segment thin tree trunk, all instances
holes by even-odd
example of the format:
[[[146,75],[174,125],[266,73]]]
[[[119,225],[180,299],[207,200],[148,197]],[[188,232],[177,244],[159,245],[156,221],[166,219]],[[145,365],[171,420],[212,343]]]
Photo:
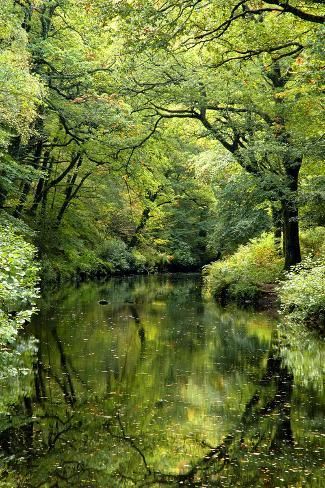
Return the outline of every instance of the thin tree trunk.
[[[141,231],[144,229],[150,217],[151,209],[150,205],[147,205],[144,209],[139,223],[136,228],[134,233],[129,243],[129,248],[133,248],[139,243],[139,239]],[[163,189],[163,187],[159,187],[153,194],[151,191],[148,191],[147,196],[148,200],[152,203],[154,203],[157,199]],[[165,205],[163,204],[167,203],[171,203],[169,201],[167,202],[163,202],[157,206]]]
[[[58,213],[56,221],[59,226],[61,222],[64,214],[68,207],[71,201],[72,197],[72,191],[77,177],[77,173],[75,173],[71,178],[68,184],[68,186],[65,193],[65,198],[63,203]]]
[[[19,217],[21,214],[31,188],[31,184],[29,180],[24,183],[23,189],[20,196],[19,202],[14,212],[14,217]],[[38,168],[42,152],[43,146],[43,141],[41,140],[37,142],[34,155],[33,162],[33,166],[34,168]]]
[[[57,228],[61,223],[62,219],[71,202],[76,196],[83,185],[86,179],[91,175],[91,171],[87,172],[80,180],[76,186],[76,181],[78,174],[77,169],[75,173],[71,178],[65,194],[65,199],[61,207],[57,216],[56,222]],[[80,161],[77,168],[80,166],[82,159]]]
[[[271,207],[272,215],[273,227],[274,241],[275,247],[279,255],[282,255],[281,243],[282,233],[282,226],[283,228],[282,219],[282,213],[281,208],[279,208],[274,204],[273,203]]]
[[[56,171],[54,171],[54,179],[49,181],[50,174],[52,173],[53,163],[52,157],[49,159],[48,172],[49,173],[46,180],[44,183],[42,191],[40,195],[40,199],[42,202],[42,215],[45,216],[45,209],[48,195],[51,189],[54,188],[53,196],[51,205],[51,209],[53,211],[56,194],[57,185],[69,174],[69,172],[73,170],[76,166],[79,167],[78,165],[80,158],[80,153],[75,153],[72,157],[71,161],[67,167],[56,177]]]
[[[5,172],[1,172],[0,175],[0,207],[1,209],[4,208],[7,197],[8,191],[6,186],[1,181],[1,177],[4,176],[5,178]]]
[[[42,175],[38,182],[36,188],[33,202],[29,210],[30,215],[35,215],[37,211],[39,203],[40,203],[42,199],[42,195],[45,183],[45,177],[43,176]],[[47,169],[49,161],[50,152],[48,150],[44,155],[41,170],[45,172]]]

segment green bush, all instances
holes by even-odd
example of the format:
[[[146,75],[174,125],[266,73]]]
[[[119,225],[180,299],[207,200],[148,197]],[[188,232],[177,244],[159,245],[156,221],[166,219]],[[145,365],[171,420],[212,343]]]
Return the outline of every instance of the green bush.
[[[110,240],[106,240],[100,247],[98,251],[99,256],[103,262],[107,264],[114,272],[126,272],[130,270],[132,263],[132,255],[128,249],[126,244],[121,240],[117,238],[111,238]]]
[[[177,267],[180,268],[185,268],[183,269],[194,267],[197,263],[195,258],[193,255],[191,247],[189,244],[183,241],[178,241],[178,246],[173,252],[173,257],[172,264]]]
[[[281,303],[281,311],[285,321],[289,321],[291,324],[300,323],[318,327],[324,332],[325,326],[325,266],[324,261],[317,260],[313,261],[311,257],[308,257],[291,271],[286,274],[286,279],[281,285],[279,292]]]
[[[325,227],[316,227],[308,229],[300,231],[300,238],[302,253],[303,256],[310,256],[317,257],[325,257]]]
[[[274,245],[273,236],[269,234],[264,234],[259,238],[254,239],[244,246],[240,246],[237,252],[231,256],[227,258],[209,265],[204,268],[204,278],[206,291],[214,297],[233,301],[240,303],[256,300],[262,295],[264,285],[276,282],[280,277],[283,267],[283,260],[278,254]]]
[[[39,268],[35,261],[36,250],[33,245],[26,242],[23,237],[15,233],[14,229],[10,226],[6,227],[0,227],[0,307],[6,314],[14,310],[25,309],[31,307],[38,295],[36,287],[38,280],[38,276]]]
[[[16,388],[18,392],[17,379],[20,374],[24,374],[26,357],[32,355],[35,349],[33,340],[18,339],[18,331],[25,322],[29,320],[35,308],[35,301],[38,296],[38,290],[37,285],[39,268],[35,261],[36,249],[24,239],[21,235],[17,234],[12,226],[0,226],[0,382],[0,386],[3,396],[6,389],[5,382],[12,394]],[[0,400],[0,410],[3,404]]]

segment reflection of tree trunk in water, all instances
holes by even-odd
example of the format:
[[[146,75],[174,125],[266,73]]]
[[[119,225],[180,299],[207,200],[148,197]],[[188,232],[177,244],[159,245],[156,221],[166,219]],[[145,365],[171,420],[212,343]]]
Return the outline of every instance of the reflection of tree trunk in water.
[[[42,400],[46,398],[46,389],[43,377],[42,351],[41,350],[42,342],[40,341],[38,346],[37,355],[37,359],[33,366],[34,372],[35,395],[35,398],[38,403],[42,403],[44,401]]]
[[[30,452],[32,448],[33,444],[33,432],[34,432],[32,419],[33,413],[33,407],[31,398],[25,396],[24,399],[24,406],[26,414],[26,415],[29,419],[29,423],[28,421],[22,428],[21,427],[22,431],[23,444],[26,450]]]
[[[130,305],[130,310],[136,324],[141,345],[141,356],[142,358],[145,348],[145,344],[146,340],[145,335],[145,330],[141,322],[141,320],[136,307],[134,305]]]
[[[270,450],[279,449],[285,444],[293,446],[293,435],[291,425],[291,407],[290,403],[291,399],[293,382],[293,376],[286,366],[282,366],[282,361],[278,354],[276,345],[271,347],[265,373],[260,382],[261,387],[265,387],[271,384],[274,379],[275,388],[275,392],[272,398],[266,402],[264,406],[254,412],[253,407],[258,405],[260,400],[261,392],[257,391],[246,405],[242,419],[243,429],[243,436],[245,433],[245,427],[258,423],[260,419],[269,414],[277,408],[279,412],[279,416],[277,416],[278,423],[274,437],[271,439]]]
[[[221,444],[210,449],[201,460],[200,460],[186,473],[178,475],[156,474],[157,481],[164,483],[176,483],[182,486],[192,486],[198,474],[202,473],[200,482],[209,477],[208,471],[204,474],[205,471],[214,466],[218,462],[222,463],[215,469],[214,473],[221,472],[226,465],[232,462],[231,456],[234,455],[234,459],[237,459],[246,440],[247,445],[251,442],[256,432],[250,434],[249,429],[256,428],[262,419],[269,416],[273,411],[278,410],[279,414],[275,416],[276,427],[275,432],[271,431],[269,433],[272,437],[269,444],[269,449],[274,452],[279,451],[285,446],[292,446],[294,442],[293,434],[291,426],[291,409],[290,404],[292,392],[293,379],[293,375],[289,372],[287,367],[282,365],[282,362],[278,354],[277,344],[275,342],[271,347],[268,359],[265,373],[259,383],[260,387],[249,400],[246,404],[241,419],[240,425],[231,433],[226,436]],[[275,387],[270,399],[263,400],[263,388],[271,386],[272,381]],[[252,453],[258,449],[258,444],[254,446],[251,445]],[[258,436],[263,438],[265,442],[265,436]],[[259,404],[263,401],[263,405]],[[234,453],[230,452],[234,449]]]
[[[23,425],[17,427],[11,426],[1,432],[0,433],[0,452],[2,451],[6,455],[16,454],[27,456],[27,457],[31,456],[33,447],[33,441],[34,431],[32,418],[33,414],[33,410],[32,401],[30,397],[25,396],[23,399],[23,414],[26,418]]]
[[[140,342],[140,356],[139,358],[140,362],[143,360],[144,356],[146,342],[145,335],[145,330],[142,324],[141,325],[141,320],[137,310],[136,306],[132,305],[129,305],[130,313],[131,313],[137,328],[137,331]],[[114,378],[117,380],[123,381],[127,372],[128,356],[129,348],[132,346],[130,342],[125,351],[124,361],[122,367],[118,367],[118,368],[114,373]],[[109,384],[107,380],[107,385]]]
[[[72,406],[75,404],[76,400],[75,390],[73,384],[70,372],[68,368],[67,362],[67,358],[64,351],[61,340],[59,338],[56,327],[52,329],[52,334],[56,342],[59,351],[60,357],[60,361],[61,367],[63,371],[63,380],[61,381],[57,378],[55,378],[62,390],[65,398],[68,403]]]
[[[279,451],[285,445],[293,445],[294,441],[291,423],[291,402],[293,379],[293,375],[288,371],[287,366],[283,368],[279,368],[279,375],[276,379],[279,398],[279,412],[280,414],[276,432],[269,448],[274,451]]]

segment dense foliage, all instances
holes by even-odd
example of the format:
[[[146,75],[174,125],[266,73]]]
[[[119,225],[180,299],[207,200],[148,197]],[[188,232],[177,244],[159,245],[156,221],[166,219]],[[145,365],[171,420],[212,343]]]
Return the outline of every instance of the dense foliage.
[[[19,337],[18,332],[26,322],[30,320],[31,316],[35,309],[35,301],[38,296],[37,284],[39,268],[34,262],[36,250],[31,244],[27,243],[25,239],[15,233],[11,226],[1,227],[0,248],[0,386],[2,393],[0,403],[1,413],[6,406],[15,400],[19,390],[19,377],[27,373],[35,348],[33,340]],[[10,385],[9,391],[4,387]]]
[[[235,301],[240,304],[247,303],[251,303],[259,298],[267,291],[273,291],[267,289],[267,285],[271,285],[279,279],[283,266],[283,260],[278,254],[271,234],[262,236],[239,248],[237,252],[228,258],[214,263],[206,267],[205,272],[206,289],[212,295],[224,302],[231,300]]]
[[[299,414],[295,420],[290,407],[298,386],[307,399],[309,385],[320,392],[322,370],[321,349],[315,330],[323,332],[325,316],[325,176],[322,108],[324,79],[324,2],[305,0],[1,0],[0,15],[0,463],[6,455],[6,468],[0,464],[0,485],[9,486],[75,486],[118,483],[129,486],[148,484],[195,485],[225,478],[229,486],[236,484],[241,463],[247,467],[246,486],[287,484],[319,486],[322,476],[313,452],[318,446],[318,420],[309,411],[311,439],[299,439]],[[113,281],[102,289],[113,297],[112,303],[101,296],[122,325],[109,335],[112,319],[98,313],[98,299],[85,284],[85,303],[68,297],[63,304],[72,315],[75,327],[58,330],[54,322],[61,312],[50,307],[43,343],[57,351],[53,363],[50,352],[25,337],[25,327],[35,309],[39,274],[44,283],[123,274],[202,270],[206,291],[223,303],[234,301],[239,305],[280,304],[282,314],[277,336],[261,323],[229,319],[227,309],[214,314],[207,304],[195,301],[196,286],[189,291],[158,278],[151,292],[144,284],[114,293]],[[161,445],[143,435],[167,424],[174,405],[165,405],[148,379],[154,370],[164,378],[164,396],[176,377],[177,395],[190,405],[179,426],[170,424]],[[203,407],[197,430],[207,421],[206,398],[216,400],[212,428],[217,412],[226,424],[215,439],[193,438],[191,428],[196,407],[189,395],[199,397]],[[148,398],[142,423],[138,425],[136,395],[145,389]],[[238,377],[231,386],[227,376],[236,374],[236,362],[246,359],[238,404]],[[294,441],[314,455],[304,459],[306,469],[299,470]],[[184,461],[182,450],[188,443],[199,461]],[[93,300],[86,337],[82,327],[89,301]],[[175,325],[165,339],[164,317],[175,318]],[[171,441],[178,466],[163,456]],[[152,317],[140,308],[147,299],[153,306]],[[165,474],[150,468],[165,459]],[[263,379],[259,379],[251,350],[258,350],[256,358]],[[204,328],[200,321],[189,331],[194,316],[204,317]],[[194,371],[198,379],[193,382],[187,372]],[[99,393],[88,386],[95,383],[102,389]],[[209,363],[207,381],[201,375]],[[86,348],[98,345],[97,355]],[[189,306],[179,315],[184,299]],[[307,468],[316,468],[312,480]],[[107,448],[113,457],[107,464]],[[30,469],[35,457],[37,470]],[[187,437],[179,434],[184,425]],[[217,334],[214,321],[221,326]]]
[[[308,322],[313,314],[323,313],[319,292],[322,282],[324,219],[324,167],[321,163],[323,144],[321,115],[324,5],[312,2],[240,1],[161,1],[41,0],[4,0],[0,14],[0,208],[2,250],[1,291],[4,344],[13,339],[20,324],[28,318],[34,303],[36,272],[33,247],[18,235],[27,231],[38,251],[44,281],[64,280],[71,277],[104,276],[116,273],[195,270],[214,261],[206,270],[206,283],[213,295],[243,303],[255,301],[265,293],[273,293],[273,282],[283,277],[282,268],[290,269],[309,253],[320,261],[291,270],[281,293],[284,312]],[[313,296],[317,310],[308,310]]]
[[[234,301],[241,305],[256,303],[262,298],[267,300],[266,306],[271,306],[278,292],[281,305],[281,311],[285,318],[295,326],[299,323],[317,323],[324,330],[324,239],[325,235],[322,227],[304,231],[301,236],[302,251],[303,261],[287,272],[283,272],[283,260],[276,246],[276,242],[271,234],[264,234],[260,237],[253,239],[247,244],[241,247],[233,254],[209,265],[204,268],[204,277],[206,293],[225,303],[229,301]]]
[[[307,227],[324,226],[324,169],[320,166],[322,146],[320,109],[323,44],[323,6],[312,7],[309,2],[283,6],[282,2],[227,2],[216,0],[206,2],[112,1],[40,0],[36,2],[5,0],[1,13],[0,48],[1,85],[0,94],[0,211],[22,220],[37,232],[35,240],[44,265],[44,276],[49,280],[71,276],[171,269],[195,269],[234,250],[273,227],[279,247],[282,238],[285,267],[300,262],[299,224]]]
[[[307,258],[286,275],[286,280],[282,285],[280,289],[281,309],[286,319],[293,324],[306,323],[312,326],[318,326],[325,333],[325,267],[323,261],[313,261]]]

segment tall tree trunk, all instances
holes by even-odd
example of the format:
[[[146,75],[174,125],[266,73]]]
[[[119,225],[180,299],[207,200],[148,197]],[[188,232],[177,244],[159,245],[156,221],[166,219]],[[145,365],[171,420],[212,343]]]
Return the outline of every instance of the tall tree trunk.
[[[141,218],[139,223],[135,230],[135,231],[129,243],[129,248],[134,248],[138,244],[141,232],[145,227],[150,217],[150,211],[151,211],[150,207],[145,207],[145,209],[143,210]]]
[[[65,192],[65,198],[63,203],[59,211],[57,216],[56,223],[57,227],[59,226],[65,213],[71,202],[77,195],[86,180],[92,173],[92,171],[89,171],[82,176],[77,184],[78,170],[82,163],[82,157],[80,157],[74,173],[70,178],[68,182],[68,185]]]
[[[30,182],[25,182],[23,186],[22,192],[21,192],[18,205],[16,207],[13,215],[17,218],[20,217],[25,203],[27,199],[30,189],[31,185]]]
[[[298,208],[295,205],[293,209],[291,201],[283,200],[282,203],[283,225],[283,250],[285,258],[285,269],[288,269],[292,266],[296,265],[301,261],[301,257],[299,237]]]
[[[299,216],[297,204],[298,177],[301,164],[301,158],[286,166],[286,173],[288,181],[289,194],[287,198],[282,199],[281,203],[282,209],[283,231],[283,249],[285,260],[285,269],[288,269],[301,261],[301,257],[299,233]]]
[[[29,180],[24,183],[23,189],[20,196],[19,202],[15,209],[14,214],[15,217],[19,217],[21,214],[31,188],[31,184]],[[33,161],[33,166],[34,168],[38,168],[43,148],[43,141],[39,140],[36,145]]]
[[[285,269],[288,269],[301,261],[300,245],[299,238],[299,226],[297,200],[298,182],[299,171],[302,163],[302,156],[294,158],[287,152],[283,162],[286,180],[287,190],[281,199],[283,234],[283,252],[285,259]],[[278,107],[278,113],[274,120],[273,128],[275,137],[284,149],[291,147],[291,137],[286,126],[286,121],[283,115],[281,108],[283,101],[281,97],[275,96],[275,102]],[[267,75],[275,90],[282,89],[285,87],[290,77],[287,72],[281,73],[281,68],[279,62],[275,61]]]

